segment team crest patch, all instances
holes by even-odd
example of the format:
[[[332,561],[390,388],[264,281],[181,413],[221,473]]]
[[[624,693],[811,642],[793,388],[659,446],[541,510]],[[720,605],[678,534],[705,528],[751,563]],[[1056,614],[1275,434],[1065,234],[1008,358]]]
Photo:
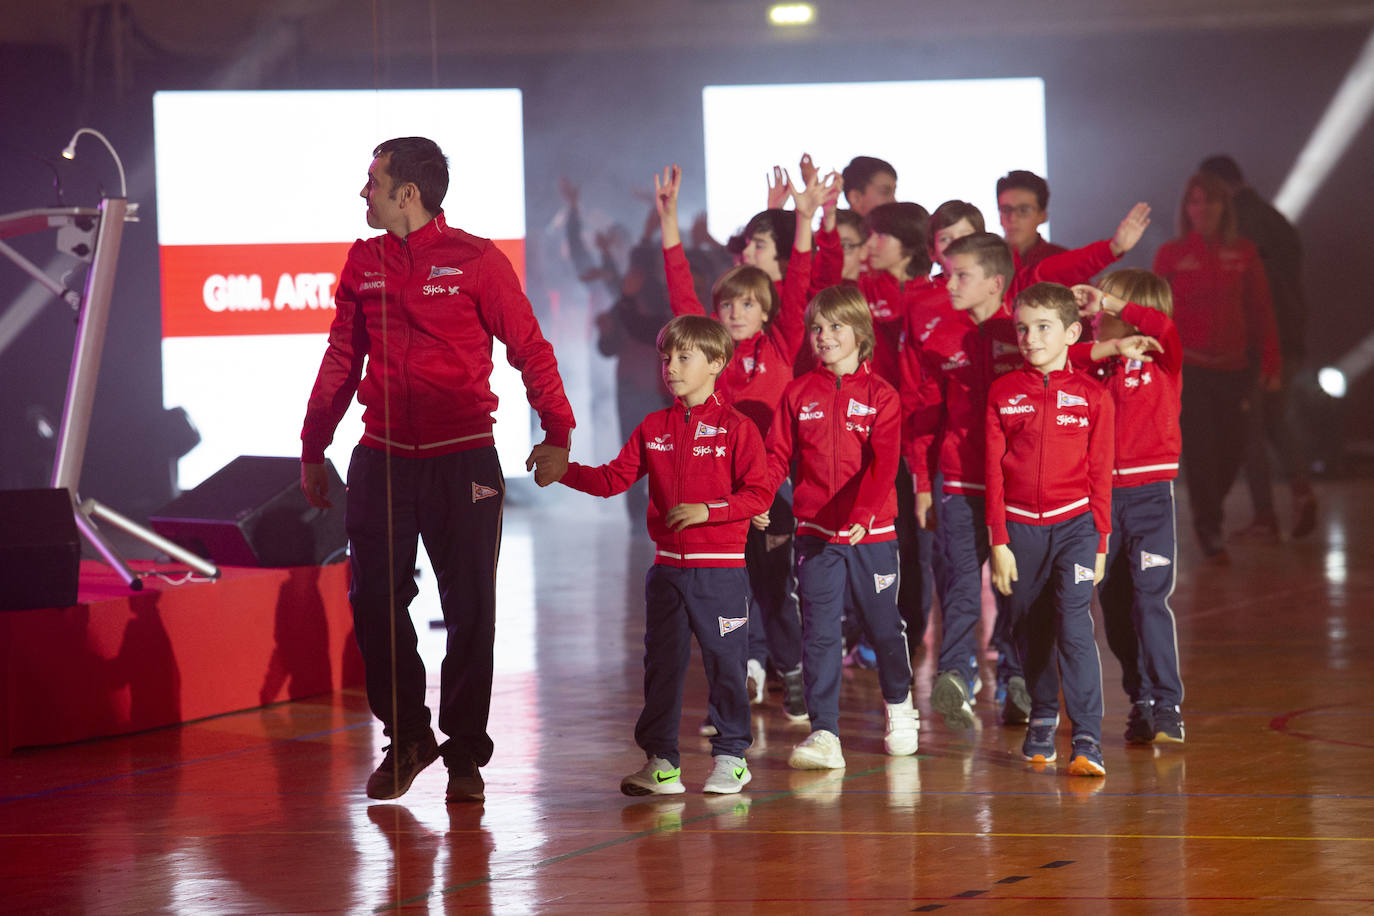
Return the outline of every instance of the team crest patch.
[[[1141,553],[1141,569],[1146,570],[1157,567],[1171,565],[1170,559],[1163,556],[1143,551]]]
[[[713,437],[725,434],[727,431],[725,427],[720,427],[709,425],[699,421],[694,434],[694,439],[709,437]]]
[[[429,275],[429,279],[434,279],[439,277],[460,275],[463,273],[461,269],[454,267],[448,267],[432,266]]]
[[[482,499],[493,497],[499,495],[499,491],[495,489],[473,482],[472,485],[472,500],[474,503]]]
[[[874,580],[876,593],[880,593],[892,586],[895,582],[897,577],[897,573],[887,574],[880,574],[874,573]]]
[[[1092,582],[1094,578],[1094,570],[1075,563],[1074,566],[1074,580],[1075,584],[1086,582]]]
[[[723,637],[729,633],[744,626],[748,622],[748,617],[732,618],[718,617],[720,635]]]
[[[1087,406],[1087,399],[1061,390],[1057,392],[1057,408],[1063,408],[1073,406]]]
[[[877,408],[859,402],[851,397],[848,406],[846,416],[865,416],[877,414]]]

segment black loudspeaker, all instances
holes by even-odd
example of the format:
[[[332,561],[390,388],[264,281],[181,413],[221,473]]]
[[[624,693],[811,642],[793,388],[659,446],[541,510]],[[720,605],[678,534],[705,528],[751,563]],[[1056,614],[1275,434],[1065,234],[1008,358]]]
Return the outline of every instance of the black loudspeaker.
[[[149,517],[150,526],[161,535],[221,565],[259,567],[309,566],[342,559],[347,540],[344,519],[345,486],[331,462],[325,460],[332,509],[318,509],[309,505],[300,487],[300,461],[294,458],[241,456]]]
[[[81,546],[74,518],[73,502],[68,490],[61,488],[0,491],[0,610],[68,607],[77,603]]]

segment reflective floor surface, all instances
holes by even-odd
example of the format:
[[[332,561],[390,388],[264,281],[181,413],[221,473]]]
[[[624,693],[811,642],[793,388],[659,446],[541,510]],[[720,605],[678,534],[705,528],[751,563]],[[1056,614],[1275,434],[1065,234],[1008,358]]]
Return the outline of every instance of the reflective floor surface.
[[[436,764],[394,803],[370,803],[361,790],[385,743],[359,692],[317,697],[122,738],[18,751],[0,764],[0,911],[20,913],[245,913],[486,912],[515,913],[767,912],[792,913],[1012,912],[1035,906],[1058,912],[1374,912],[1374,484],[1327,484],[1318,533],[1300,543],[1236,543],[1230,567],[1205,566],[1186,534],[1175,601],[1187,697],[1185,746],[1130,748],[1120,738],[1126,710],[1115,663],[1103,642],[1107,777],[1093,781],[1020,761],[1021,730],[996,724],[988,662],[977,730],[956,733],[929,712],[930,640],[917,653],[922,748],[915,759],[883,755],[881,702],[874,672],[848,669],[842,701],[846,771],[801,773],[785,766],[789,750],[807,729],[785,723],[776,691],[755,711],[752,784],[741,796],[707,797],[698,792],[710,766],[709,744],[695,733],[705,709],[705,679],[694,665],[681,727],[686,795],[646,802],[621,796],[617,782],[643,761],[631,738],[640,699],[643,574],[651,554],[619,504],[540,495],[507,510],[492,726],[497,755],[486,769],[486,804],[444,806],[445,772]],[[429,579],[413,611],[432,671],[443,651]]]

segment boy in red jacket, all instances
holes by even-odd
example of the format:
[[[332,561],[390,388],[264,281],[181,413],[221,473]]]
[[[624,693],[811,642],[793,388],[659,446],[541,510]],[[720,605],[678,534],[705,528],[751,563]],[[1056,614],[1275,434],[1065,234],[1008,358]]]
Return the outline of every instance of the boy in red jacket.
[[[795,461],[796,568],[803,624],[803,678],[812,733],[792,751],[788,765],[798,769],[829,769],[845,767],[838,734],[838,708],[841,668],[841,619],[847,600],[856,603],[877,656],[878,674],[887,712],[886,751],[895,756],[915,754],[920,720],[911,700],[910,652],[897,602],[896,496],[894,482],[899,457],[901,416],[897,392],[871,369],[874,326],[864,297],[855,287],[837,286],[820,291],[807,307],[806,325],[819,365],[787,386],[767,436],[768,488],[780,484]]]
[[[603,498],[623,492],[647,472],[650,494],[647,528],[657,547],[655,560],[646,577],[645,703],[635,729],[636,741],[648,757],[644,767],[621,780],[621,791],[628,795],[682,794],[678,732],[685,675],[693,634],[701,648],[709,689],[709,713],[719,732],[711,739],[715,766],[702,791],[721,794],[739,792],[752,778],[743,756],[751,740],[746,672],[749,589],[745,567],[745,540],[751,517],[767,509],[773,492],[765,486],[762,439],[754,423],[724,402],[714,385],[734,351],[730,335],[718,321],[701,316],[675,316],[658,335],[664,382],[676,399],[674,406],[648,415],[612,463],[594,468],[570,462],[562,484]]]
[[[1122,666],[1122,684],[1132,703],[1124,738],[1132,744],[1184,742],[1184,724],[1179,710],[1183,695],[1174,615],[1168,601],[1175,583],[1176,526],[1173,484],[1179,469],[1182,344],[1171,317],[1172,299],[1168,284],[1146,269],[1125,269],[1106,275],[1099,289],[1081,285],[1073,289],[1082,316],[1097,316],[1097,343],[1077,343],[1069,349],[1072,363],[1089,367],[1111,394],[1116,413],[1111,525],[1114,532],[1099,593],[1108,643]]]
[[[1101,747],[1102,688],[1100,662],[1094,637],[1090,605],[1093,585],[1102,578],[1110,529],[1114,412],[1111,399],[1102,385],[1068,365],[1068,348],[1082,333],[1073,292],[1058,284],[1038,283],[1018,295],[1014,325],[1025,366],[992,382],[986,412],[986,511],[994,588],[1009,599],[1005,609],[1023,664],[1032,704],[1022,756],[1037,764],[1055,761],[1058,696],[1045,689],[1056,654],[1061,668],[1065,706],[1073,726],[1070,775],[1105,776]],[[1035,601],[1048,584],[1053,586],[1054,602]]]

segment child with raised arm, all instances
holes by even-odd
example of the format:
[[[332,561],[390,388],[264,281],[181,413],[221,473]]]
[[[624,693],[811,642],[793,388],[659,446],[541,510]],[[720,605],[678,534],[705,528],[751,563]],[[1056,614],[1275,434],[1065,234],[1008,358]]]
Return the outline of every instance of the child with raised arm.
[[[702,790],[707,793],[738,793],[752,778],[743,756],[751,743],[749,703],[745,680],[749,591],[744,562],[749,519],[769,506],[772,491],[766,488],[762,440],[754,424],[727,404],[714,385],[732,355],[733,344],[722,324],[702,316],[678,316],[662,328],[658,340],[664,382],[676,399],[672,407],[647,416],[612,463],[595,468],[570,463],[562,484],[604,498],[624,491],[646,473],[649,478],[648,532],[658,548],[645,582],[646,606],[644,704],[634,734],[647,759],[643,767],[620,781],[625,795],[682,794],[678,732],[691,636],[696,636],[706,670],[710,716],[719,733],[712,738],[714,767]]]
[[[754,421],[761,435],[766,434],[783,391],[792,378],[792,359],[804,337],[802,318],[811,270],[812,218],[829,189],[814,173],[803,190],[791,192],[797,207],[788,273],[782,284],[781,303],[773,281],[762,268],[742,264],[725,271],[712,287],[712,311],[734,341],[734,354],[719,380],[719,389],[731,404]],[[752,703],[764,701],[766,669],[770,662],[783,678],[783,712],[795,722],[806,718],[801,679],[801,623],[790,579],[792,529],[789,486],[783,485],[775,497],[768,529],[750,528],[746,563],[757,610],[749,630],[748,680]],[[681,179],[681,169],[675,164],[654,177],[671,306],[676,315],[706,315],[706,310],[697,298],[680,239],[677,208]],[[709,734],[713,722],[701,726]]]
[[[897,392],[871,369],[875,333],[867,304],[856,287],[836,286],[820,291],[807,307],[806,326],[819,366],[788,385],[767,436],[768,486],[779,484],[795,462],[796,567],[803,624],[803,675],[812,731],[790,754],[789,766],[799,769],[831,769],[845,766],[838,730],[841,659],[841,618],[847,601],[852,601],[861,613],[877,657],[879,679],[887,716],[885,751],[896,756],[916,753],[920,718],[912,703],[910,653],[897,603],[896,498],[894,482],[899,455],[900,411]]]
[[[1094,637],[1091,610],[1092,588],[1102,577],[1110,530],[1114,413],[1112,400],[1102,386],[1069,364],[1068,346],[1077,341],[1082,329],[1073,292],[1058,284],[1038,283],[1021,292],[1015,306],[1015,330],[1024,365],[991,383],[986,412],[986,518],[991,549],[991,579],[996,590],[1008,598],[1005,611],[1021,658],[1032,703],[1022,754],[1028,762],[1049,763],[1056,759],[1055,732],[1058,720],[1058,693],[1045,689],[1057,657],[1067,712],[1072,724],[1071,776],[1105,776],[1101,747],[1102,690],[1100,661]],[[1049,585],[1054,601],[1035,601]]]
[[[1122,666],[1122,685],[1132,703],[1124,738],[1131,744],[1183,743],[1185,731],[1180,709],[1184,691],[1179,667],[1176,627],[1169,599],[1174,587],[1176,566],[1176,521],[1173,488],[1178,471],[1181,446],[1180,424],[1183,349],[1172,319],[1172,298],[1168,283],[1148,270],[1127,268],[1106,275],[1098,288],[1082,285],[1072,288],[1083,317],[1097,316],[1097,342],[1071,345],[1070,361],[1091,371],[1110,391],[1116,414],[1111,523],[1113,533],[1099,594],[1109,646]]]

